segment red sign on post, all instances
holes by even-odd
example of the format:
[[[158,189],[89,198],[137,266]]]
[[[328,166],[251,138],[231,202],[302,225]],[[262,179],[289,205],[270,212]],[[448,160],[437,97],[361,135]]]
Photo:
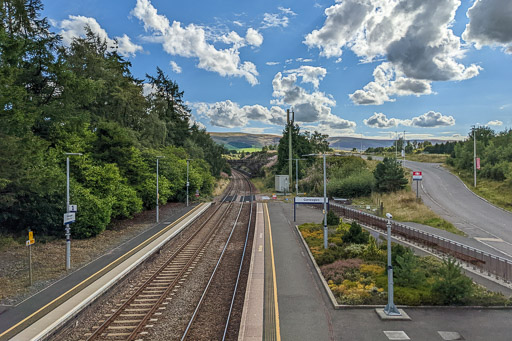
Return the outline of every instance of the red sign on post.
[[[421,181],[422,179],[422,172],[420,171],[413,171],[413,180]]]
[[[476,158],[476,169],[479,170],[480,170],[480,158]]]

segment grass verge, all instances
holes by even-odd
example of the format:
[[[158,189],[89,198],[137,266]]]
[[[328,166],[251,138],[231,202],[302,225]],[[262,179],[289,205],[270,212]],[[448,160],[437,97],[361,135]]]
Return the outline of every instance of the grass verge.
[[[453,174],[459,177],[471,191],[484,198],[493,204],[508,211],[512,212],[512,182],[504,181],[499,181],[482,178],[477,178],[477,188],[473,187],[474,183],[473,173],[461,171],[462,172],[457,171],[454,167],[444,164],[443,166]]]

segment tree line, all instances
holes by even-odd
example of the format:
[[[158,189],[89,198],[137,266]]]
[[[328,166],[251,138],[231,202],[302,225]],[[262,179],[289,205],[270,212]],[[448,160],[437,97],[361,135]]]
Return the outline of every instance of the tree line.
[[[82,238],[96,235],[108,227],[112,220],[127,218],[144,209],[156,207],[156,157],[160,155],[159,204],[183,200],[185,195],[186,171],[186,160],[190,158],[190,189],[207,195],[211,193],[216,176],[229,167],[221,156],[225,149],[213,141],[205,130],[198,127],[190,118],[190,111],[183,102],[184,91],[159,68],[145,79],[138,79],[131,72],[131,63],[89,29],[84,38],[75,38],[69,46],[64,46],[60,36],[51,32],[48,20],[40,16],[43,6],[40,0],[23,1],[5,0],[0,3],[0,172],[0,233],[22,234],[29,228],[42,234],[59,236],[63,234],[62,216],[65,211],[66,151],[84,155],[71,157],[71,204],[78,204],[77,222],[72,225],[72,236]]]
[[[460,171],[473,172],[474,142],[474,135],[476,138],[476,145],[477,155],[481,160],[481,168],[477,173],[478,177],[486,178],[501,181],[508,181],[512,184],[512,129],[507,129],[501,132],[496,132],[488,127],[485,126],[481,127],[476,127],[474,131],[469,132],[468,137],[465,141],[457,143],[450,158],[447,159],[447,163],[453,166]]]

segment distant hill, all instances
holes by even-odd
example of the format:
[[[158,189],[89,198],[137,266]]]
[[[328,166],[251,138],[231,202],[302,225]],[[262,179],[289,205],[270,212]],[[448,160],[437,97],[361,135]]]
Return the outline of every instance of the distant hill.
[[[236,150],[250,148],[255,148],[260,149],[264,146],[273,145],[278,144],[281,137],[282,136],[270,134],[260,134],[238,133],[229,133],[209,132],[210,135],[215,142],[222,145],[226,148],[230,150]]]
[[[236,132],[238,133],[225,133],[211,132],[209,133],[213,140],[219,144],[223,145],[230,150],[236,149],[235,150],[251,148],[261,149],[264,146],[273,145],[278,144],[281,136],[270,134],[255,134]],[[369,139],[353,137],[329,137],[328,140],[331,148],[342,150],[352,150],[353,148],[360,149],[362,144],[363,151],[368,148],[388,147],[393,145],[394,140]],[[428,139],[432,144],[443,143],[447,141],[433,139]],[[415,141],[422,142],[426,140],[417,140]]]

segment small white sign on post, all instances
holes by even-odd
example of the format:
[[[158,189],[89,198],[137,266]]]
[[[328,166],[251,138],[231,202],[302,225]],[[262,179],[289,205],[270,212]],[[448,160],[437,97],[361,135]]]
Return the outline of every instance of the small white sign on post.
[[[420,171],[414,171],[413,174],[413,180],[417,181],[421,181],[422,179],[422,172]]]
[[[71,212],[77,212],[77,205],[69,205],[68,211]]]
[[[64,225],[69,224],[75,222],[75,213],[73,212],[71,213],[65,213],[64,216]]]

